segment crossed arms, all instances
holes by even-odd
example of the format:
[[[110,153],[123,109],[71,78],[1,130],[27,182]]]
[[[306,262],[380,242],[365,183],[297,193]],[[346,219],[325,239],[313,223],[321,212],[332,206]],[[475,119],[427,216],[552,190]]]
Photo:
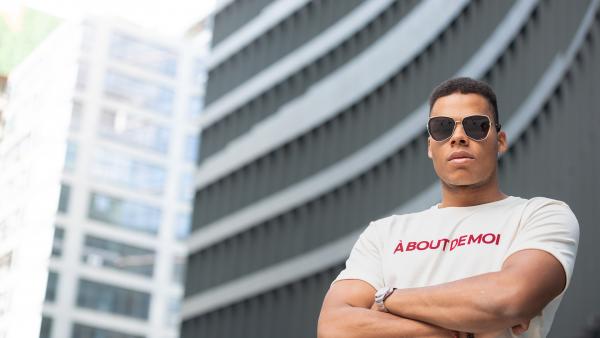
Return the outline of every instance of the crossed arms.
[[[385,305],[390,313],[379,312],[372,308],[375,290],[370,284],[360,280],[342,280],[334,283],[325,297],[318,322],[318,338],[355,337],[359,338],[440,337],[455,337],[455,332],[487,333],[512,328],[517,335],[527,329],[529,321],[541,312],[548,303],[562,292],[566,285],[565,271],[560,262],[551,254],[538,249],[529,249],[516,252],[506,259],[500,271],[488,273],[435,286],[397,290],[385,300]]]

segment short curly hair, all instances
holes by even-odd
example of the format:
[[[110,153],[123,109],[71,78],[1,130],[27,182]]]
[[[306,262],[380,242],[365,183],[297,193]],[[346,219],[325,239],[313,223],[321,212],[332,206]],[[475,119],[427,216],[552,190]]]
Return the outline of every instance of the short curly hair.
[[[467,77],[459,77],[447,80],[438,85],[431,94],[429,100],[429,107],[430,113],[433,106],[438,99],[455,93],[468,94],[478,94],[485,98],[488,102],[492,111],[496,124],[500,126],[499,116],[496,96],[492,88],[487,83]]]

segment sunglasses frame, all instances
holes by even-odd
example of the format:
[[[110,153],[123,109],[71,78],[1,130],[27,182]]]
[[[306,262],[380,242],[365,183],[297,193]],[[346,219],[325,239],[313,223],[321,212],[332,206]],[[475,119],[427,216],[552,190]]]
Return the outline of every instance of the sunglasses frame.
[[[465,118],[474,117],[484,117],[487,119],[491,127],[492,122],[490,117],[486,115],[482,114],[475,114],[473,115],[465,116],[459,121],[453,119],[453,118],[446,116],[435,116],[429,117],[428,121],[426,125],[427,131],[432,140],[439,142],[444,142],[452,137],[456,129],[457,124],[461,124]],[[454,121],[454,124],[451,135],[446,138],[438,141],[431,134],[429,127],[429,123],[432,119],[441,117],[447,118]],[[467,131],[465,130],[463,125],[464,134],[470,139],[477,142],[485,140],[488,136],[492,127],[488,129],[487,133],[484,137],[480,139],[476,139],[468,135]],[[493,124],[497,132],[499,132],[501,128],[501,124],[494,122]]]

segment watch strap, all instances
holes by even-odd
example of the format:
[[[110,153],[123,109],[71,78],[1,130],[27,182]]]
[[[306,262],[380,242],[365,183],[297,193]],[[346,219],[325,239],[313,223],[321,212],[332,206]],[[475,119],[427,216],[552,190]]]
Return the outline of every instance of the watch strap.
[[[386,312],[390,311],[385,307],[384,302],[396,289],[396,288],[389,287],[385,287],[378,290],[375,295],[375,303],[380,311]]]

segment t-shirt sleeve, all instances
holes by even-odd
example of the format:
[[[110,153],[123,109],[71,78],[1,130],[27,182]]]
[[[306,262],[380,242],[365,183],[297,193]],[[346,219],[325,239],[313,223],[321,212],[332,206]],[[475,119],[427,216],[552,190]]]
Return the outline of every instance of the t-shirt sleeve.
[[[380,239],[378,239],[375,222],[370,222],[366,229],[362,232],[352,249],[349,257],[346,261],[345,267],[331,284],[340,280],[355,279],[362,280],[370,284],[376,289],[384,287],[382,268]]]
[[[575,262],[579,239],[579,225],[575,216],[566,203],[557,200],[543,199],[538,200],[532,199],[537,201],[528,206],[523,223],[515,239],[505,258],[518,251],[526,249],[537,249],[545,251],[551,254],[560,262],[564,269],[566,277],[566,284],[563,293],[567,288],[571,279]]]

